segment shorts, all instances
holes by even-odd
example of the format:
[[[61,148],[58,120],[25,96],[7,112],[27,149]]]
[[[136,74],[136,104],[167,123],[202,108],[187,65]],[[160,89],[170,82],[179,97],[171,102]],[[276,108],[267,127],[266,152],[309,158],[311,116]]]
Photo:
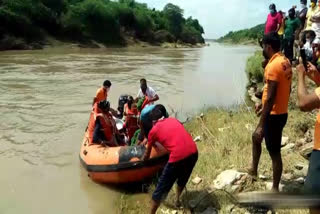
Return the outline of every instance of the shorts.
[[[320,195],[320,151],[316,150],[314,150],[311,155],[309,162],[309,166],[308,173],[305,184],[305,189],[306,193],[312,193],[310,194]]]
[[[172,163],[167,163],[163,171],[161,176],[160,176],[158,184],[152,196],[152,200],[159,202],[165,199],[175,182],[177,181],[177,185],[183,189],[186,185],[192,172],[195,165],[198,159],[198,153],[195,153],[180,161]]]
[[[277,154],[281,152],[281,145],[283,128],[285,127],[287,121],[288,115],[289,114],[282,114],[280,115],[269,115],[266,120],[265,127],[265,131],[264,136],[266,144],[267,149],[270,155]]]

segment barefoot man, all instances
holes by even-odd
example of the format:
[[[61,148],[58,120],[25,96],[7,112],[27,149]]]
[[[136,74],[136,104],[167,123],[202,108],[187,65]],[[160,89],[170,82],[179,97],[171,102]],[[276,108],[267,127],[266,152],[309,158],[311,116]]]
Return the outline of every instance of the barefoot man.
[[[281,142],[283,129],[286,124],[288,115],[288,105],[291,88],[292,72],[290,61],[280,52],[280,39],[276,32],[264,35],[262,43],[264,57],[268,60],[264,75],[265,83],[262,100],[262,105],[259,107],[262,108],[260,120],[256,129],[252,136],[252,165],[248,172],[254,177],[257,176],[263,138],[265,139],[267,149],[272,159],[273,175],[273,186],[272,190],[278,192],[282,173]]]

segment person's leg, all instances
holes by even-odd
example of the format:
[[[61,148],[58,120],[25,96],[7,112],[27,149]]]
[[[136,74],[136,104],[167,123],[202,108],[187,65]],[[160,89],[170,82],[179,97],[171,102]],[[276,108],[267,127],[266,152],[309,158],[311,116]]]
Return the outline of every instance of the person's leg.
[[[152,196],[151,205],[151,209],[150,213],[154,214],[157,210],[160,205],[162,200],[164,200],[171,189],[174,183],[177,179],[177,171],[175,165],[170,163],[167,163],[159,179],[156,189],[153,194]]]
[[[198,153],[194,153],[196,154],[191,155],[185,159],[181,161],[181,163],[177,166],[179,167],[178,172],[177,186],[176,205],[180,206],[180,197],[191,175],[195,165],[198,159]]]
[[[151,203],[151,212],[150,213],[152,214],[156,214],[156,212],[160,205],[160,202],[158,201],[154,201],[152,198]]]
[[[294,39],[291,39],[289,42],[289,57],[291,64],[293,62],[294,58]]]
[[[304,193],[309,195],[313,195],[318,197],[320,194],[320,151],[314,149],[309,160],[309,164],[307,177],[304,186]],[[320,207],[313,207],[315,208],[310,208],[310,214],[320,214]]]
[[[252,140],[252,161],[251,166],[248,170],[249,175],[253,176],[254,178],[255,180],[258,174],[258,167],[262,151],[262,142],[253,142]],[[267,117],[266,122],[264,129],[264,137],[266,142],[268,141],[269,125],[269,120]]]
[[[279,192],[279,186],[282,174],[283,167],[281,154],[280,152],[278,153],[274,153],[270,154],[272,160],[273,176],[273,182],[272,191]]]
[[[272,160],[273,176],[273,182],[272,191],[279,192],[279,186],[281,179],[283,168],[283,166],[281,154],[281,148],[282,132],[285,125],[287,121],[287,114],[283,114],[285,115],[271,115],[269,121],[270,119],[270,132],[268,133],[269,137],[268,142],[266,142],[267,148],[267,149]]]

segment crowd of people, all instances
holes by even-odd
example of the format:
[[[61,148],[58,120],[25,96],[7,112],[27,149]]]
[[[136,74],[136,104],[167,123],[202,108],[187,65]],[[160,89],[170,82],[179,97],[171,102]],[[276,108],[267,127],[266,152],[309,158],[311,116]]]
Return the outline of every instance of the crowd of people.
[[[273,182],[272,191],[279,192],[279,185],[283,170],[281,151],[282,132],[287,122],[288,114],[288,105],[291,94],[292,76],[292,67],[296,65],[298,80],[298,106],[302,111],[309,112],[320,108],[320,68],[319,64],[320,50],[320,1],[315,0],[311,0],[309,9],[307,6],[307,0],[301,0],[301,10],[296,12],[296,6],[293,6],[288,12],[288,17],[282,12],[277,10],[274,4],[269,5],[270,13],[267,19],[264,36],[260,42],[265,59],[262,65],[264,69],[264,83],[262,99],[262,103],[256,106],[256,113],[260,118],[257,127],[252,136],[252,163],[247,172],[255,179],[258,174],[258,167],[262,149],[262,144],[264,138],[266,146],[272,161],[273,175]],[[308,173],[305,184],[306,193],[320,195],[320,115],[319,113],[315,126],[314,147],[310,160]],[[306,85],[306,77],[309,77],[318,87],[311,93],[308,92]],[[320,208],[316,209],[311,209],[309,213],[320,213]]]
[[[264,35],[265,35],[271,32],[277,32],[281,40],[281,47],[280,49],[284,54],[290,61],[292,63],[298,63],[298,59],[300,56],[300,50],[302,49],[306,50],[308,59],[314,63],[318,61],[320,56],[320,1],[315,0],[311,0],[308,8],[307,0],[300,0],[301,7],[297,11],[297,6],[294,6],[287,11],[287,13],[280,10],[278,12],[275,4],[271,4],[269,7],[270,12],[268,15],[265,27]]]

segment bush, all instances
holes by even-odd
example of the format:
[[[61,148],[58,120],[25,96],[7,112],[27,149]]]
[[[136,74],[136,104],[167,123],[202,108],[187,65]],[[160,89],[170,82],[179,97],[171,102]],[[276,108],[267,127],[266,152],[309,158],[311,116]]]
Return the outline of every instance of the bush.
[[[261,51],[257,51],[254,55],[248,58],[246,65],[246,70],[248,77],[249,81],[250,80],[254,79],[255,80],[259,83],[263,81],[264,70],[263,70],[261,62],[262,63],[264,59],[264,58]]]
[[[105,4],[103,0],[86,0],[82,2],[71,7],[69,11],[64,19],[65,24],[66,32],[70,32],[72,30],[80,31],[85,36],[89,38],[95,39],[98,41],[105,43],[119,42],[121,38],[120,37],[120,25],[116,17],[117,13],[116,9],[114,8],[112,4]]]

